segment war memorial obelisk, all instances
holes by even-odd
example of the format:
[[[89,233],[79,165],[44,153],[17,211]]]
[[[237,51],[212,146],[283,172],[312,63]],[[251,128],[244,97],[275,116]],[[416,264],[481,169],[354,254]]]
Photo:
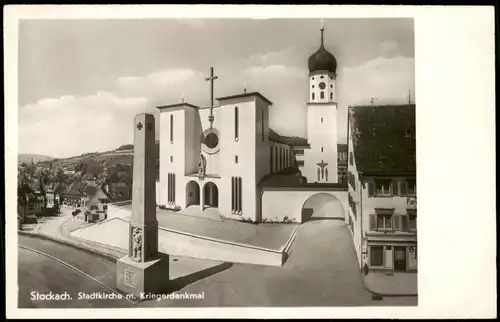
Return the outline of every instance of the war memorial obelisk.
[[[158,224],[156,216],[156,158],[155,135],[155,120],[152,114],[137,114],[134,120],[133,176],[132,211],[129,227],[129,254],[117,260],[117,286],[120,291],[138,296],[142,293],[160,293],[165,290],[169,279],[169,261],[168,256],[158,252]]]

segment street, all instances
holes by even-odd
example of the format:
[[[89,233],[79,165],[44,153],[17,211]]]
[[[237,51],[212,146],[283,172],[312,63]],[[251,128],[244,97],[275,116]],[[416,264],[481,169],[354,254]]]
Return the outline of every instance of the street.
[[[19,281],[20,307],[118,307],[133,306],[156,307],[273,306],[386,306],[417,305],[417,298],[385,298],[379,301],[373,301],[370,293],[364,289],[356,262],[354,251],[347,226],[343,222],[335,220],[320,220],[309,222],[301,226],[292,248],[292,254],[283,267],[278,267],[223,263],[199,260],[195,265],[190,265],[189,272],[180,264],[188,261],[181,257],[171,262],[171,267],[177,271],[176,276],[170,275],[171,283],[176,291],[197,294],[204,292],[204,298],[200,300],[186,299],[165,299],[160,301],[150,300],[134,304],[125,300],[76,300],[77,292],[98,292],[110,294],[115,287],[116,269],[115,262],[79,249],[34,237],[20,236],[18,244],[46,253],[72,265],[77,271],[43,255],[21,248],[19,252]],[[69,292],[74,298],[70,301],[30,301],[30,291],[62,293]]]
[[[29,249],[19,247],[18,279],[19,291],[18,303],[20,308],[77,308],[120,307],[128,306],[132,304],[125,300],[78,300],[78,292],[89,294],[111,294],[110,287],[115,285],[115,263],[92,254],[52,242],[32,237],[20,236],[18,245],[41,251],[57,258],[61,258],[65,262],[73,266],[73,269],[56,260]],[[38,294],[45,294],[51,292],[58,294],[68,292],[72,299],[68,300],[31,300],[32,296]],[[88,277],[76,270],[81,270],[93,278]]]

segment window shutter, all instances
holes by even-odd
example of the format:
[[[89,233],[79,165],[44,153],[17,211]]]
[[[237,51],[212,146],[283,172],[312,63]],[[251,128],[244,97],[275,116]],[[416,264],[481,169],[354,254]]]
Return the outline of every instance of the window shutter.
[[[399,196],[404,197],[406,196],[407,192],[407,182],[405,181],[399,181]]]
[[[370,225],[369,229],[372,231],[375,231],[377,227],[376,224],[376,216],[374,214],[370,214],[369,217],[369,227]]]
[[[401,230],[401,215],[393,215],[393,220],[394,220],[393,224],[394,230]]]
[[[368,182],[368,196],[370,197],[375,195],[375,183],[373,182]]]
[[[390,194],[391,196],[398,195],[398,188],[397,181],[393,180],[390,183],[390,188],[389,186],[390,192]]]
[[[402,215],[401,217],[402,225],[401,223],[402,228],[400,228],[404,231],[407,231],[408,229],[408,216],[406,215]]]

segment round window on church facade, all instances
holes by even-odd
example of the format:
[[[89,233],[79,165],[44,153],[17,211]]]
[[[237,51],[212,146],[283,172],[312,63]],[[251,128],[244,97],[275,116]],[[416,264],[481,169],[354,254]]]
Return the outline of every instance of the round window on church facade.
[[[211,149],[217,147],[219,139],[218,138],[217,134],[213,133],[209,133],[205,138],[204,142],[207,147]]]
[[[214,154],[219,152],[220,148],[220,138],[219,140],[220,135],[218,130],[214,128],[209,128],[203,132],[202,136],[200,141],[202,150],[206,153],[209,154]]]

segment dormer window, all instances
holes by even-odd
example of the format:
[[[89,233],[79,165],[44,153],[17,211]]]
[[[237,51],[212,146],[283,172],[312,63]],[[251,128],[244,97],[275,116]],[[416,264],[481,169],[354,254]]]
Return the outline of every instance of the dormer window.
[[[388,179],[376,179],[372,182],[368,182],[368,195],[372,197],[375,196],[389,197],[392,196],[392,180]]]

